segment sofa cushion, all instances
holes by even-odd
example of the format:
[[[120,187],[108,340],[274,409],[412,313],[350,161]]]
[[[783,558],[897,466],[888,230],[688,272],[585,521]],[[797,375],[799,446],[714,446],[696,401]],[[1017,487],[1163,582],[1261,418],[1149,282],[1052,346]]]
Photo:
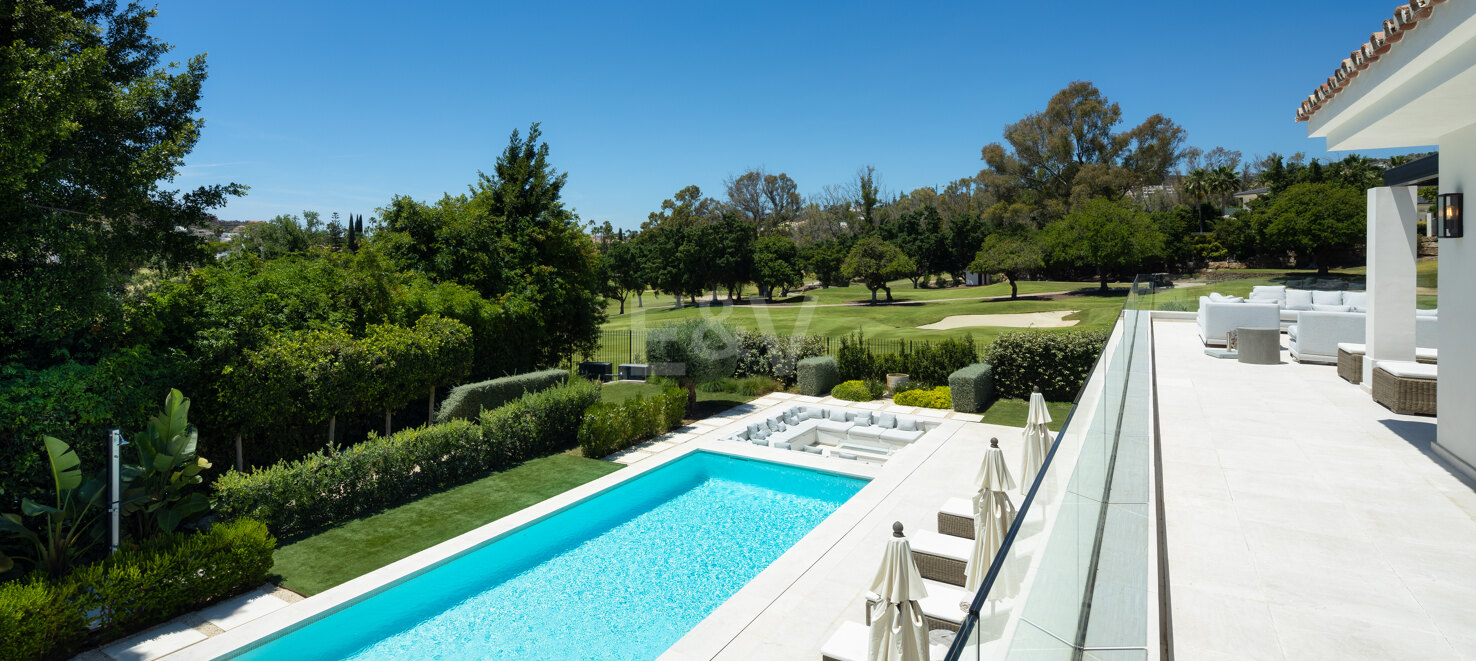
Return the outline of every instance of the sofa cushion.
[[[767,447],[768,443],[766,440],[760,439],[755,439],[750,442],[756,445],[763,446]]]
[[[889,429],[883,431],[879,437],[883,440],[901,443],[910,443],[916,440],[924,434],[918,430],[907,431],[899,429]]]
[[[1324,291],[1318,290],[1311,292],[1312,296],[1312,302],[1314,306],[1320,305],[1327,306],[1339,306],[1343,305],[1343,292],[1339,291]]]
[[[817,427],[819,430],[835,434],[844,435],[854,426],[853,423],[842,421],[835,421],[834,420],[821,422]]]
[[[1262,285],[1260,286],[1254,286],[1252,291],[1249,296],[1249,302],[1274,302],[1279,305],[1284,303],[1286,295],[1286,286],[1278,286]]]
[[[1437,379],[1437,365],[1419,363],[1411,361],[1376,361],[1375,367],[1383,370],[1396,377],[1433,380]]]
[[[879,414],[877,423],[880,427],[889,429],[896,427],[897,419],[895,414],[883,412]]]
[[[842,409],[837,408],[829,410],[829,420],[836,422],[846,422],[846,412]]]
[[[777,449],[787,450],[791,449],[790,443],[785,442],[776,442],[771,446]]]
[[[1245,301],[1239,297],[1212,292],[1208,297],[1211,302],[1222,303],[1240,303]]]
[[[873,419],[871,411],[865,411],[863,412],[858,412],[855,417],[854,421],[857,426],[869,426],[873,424]]]
[[[823,450],[819,447],[814,445],[808,445],[801,448],[804,452],[815,454],[822,454]]]
[[[1438,310],[1436,309],[1417,309],[1415,313],[1417,317],[1418,316],[1436,317]]]
[[[897,429],[903,431],[913,431],[917,430],[917,423],[915,419],[909,418],[898,418],[897,423]]]
[[[1326,312],[1348,312],[1352,311],[1349,305],[1325,305],[1315,304],[1312,306],[1313,311]]]
[[[1313,303],[1313,292],[1308,290],[1292,289],[1286,289],[1286,299],[1284,307],[1290,310],[1310,310]]]
[[[848,431],[848,435],[852,438],[864,438],[873,439],[878,438],[887,430],[877,426],[854,426]]]
[[[1343,304],[1350,307],[1350,311],[1355,312],[1367,312],[1367,292],[1357,291],[1344,292]]]

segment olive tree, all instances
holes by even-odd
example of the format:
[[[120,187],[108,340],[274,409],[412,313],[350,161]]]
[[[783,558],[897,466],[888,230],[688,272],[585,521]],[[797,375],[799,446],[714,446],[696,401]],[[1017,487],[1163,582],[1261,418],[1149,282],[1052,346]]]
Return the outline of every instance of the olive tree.
[[[690,415],[696,405],[696,384],[731,377],[736,370],[739,350],[738,335],[733,327],[710,319],[693,319],[674,325],[651,330],[647,337],[647,357],[654,375],[672,378],[688,391],[688,410]]]

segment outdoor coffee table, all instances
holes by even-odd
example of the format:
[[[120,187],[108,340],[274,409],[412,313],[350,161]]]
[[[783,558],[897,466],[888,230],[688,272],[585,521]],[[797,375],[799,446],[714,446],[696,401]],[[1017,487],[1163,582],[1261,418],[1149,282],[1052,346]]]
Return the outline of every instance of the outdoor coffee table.
[[[1280,332],[1279,328],[1240,327],[1236,329],[1236,347],[1238,361],[1242,363],[1266,365],[1280,364]]]

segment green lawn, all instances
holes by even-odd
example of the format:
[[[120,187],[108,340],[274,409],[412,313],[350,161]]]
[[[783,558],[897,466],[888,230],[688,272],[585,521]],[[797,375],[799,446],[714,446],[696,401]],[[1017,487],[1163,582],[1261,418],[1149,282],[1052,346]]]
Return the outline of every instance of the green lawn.
[[[631,329],[639,331],[700,317],[720,319],[739,327],[777,334],[817,335],[838,338],[860,330],[873,339],[939,339],[970,334],[986,343],[1008,328],[980,327],[951,330],[919,330],[917,326],[933,323],[951,315],[1016,313],[1063,310],[1077,311],[1069,318],[1078,321],[1076,328],[1110,328],[1125,300],[1120,296],[1059,298],[1055,300],[983,301],[984,297],[1008,293],[1008,286],[1001,284],[978,287],[937,290],[913,290],[903,281],[907,289],[894,289],[894,297],[915,300],[908,304],[879,306],[821,307],[799,304],[778,307],[730,306],[674,309],[669,298],[652,300],[648,295],[648,306],[642,309],[627,308],[627,315],[611,315],[603,329],[617,331]],[[867,290],[859,286],[813,291],[814,299],[838,302],[863,298]],[[1021,282],[1022,296],[1034,291],[1054,291],[1092,287],[1092,283]],[[968,300],[926,302],[931,299],[964,297]]]
[[[933,288],[913,288],[909,280],[903,279],[890,283],[894,302],[906,302],[961,298],[981,298],[1010,295],[1009,283],[997,283],[992,285]],[[800,303],[835,304],[869,301],[871,292],[862,286],[854,284],[846,287],[821,288],[802,293],[792,293],[789,298],[781,298],[776,291],[775,304],[796,304]],[[1095,287],[1096,282],[1054,281],[1023,281],[1018,284],[1018,293],[1022,296],[1040,293],[1066,291]],[[669,308],[675,304],[670,295],[648,292],[643,296],[644,308],[639,308],[633,295],[626,302],[626,314],[649,308]],[[743,300],[752,303],[764,303],[753,286],[744,288]],[[612,300],[606,308],[614,318],[620,310],[619,302]],[[708,303],[711,299],[711,291],[697,298],[699,303]],[[719,293],[719,302],[726,302],[727,296],[725,291]],[[878,290],[878,301],[885,300],[885,292]],[[1116,283],[1122,287],[1127,283]]]
[[[994,402],[984,414],[983,422],[993,424],[1016,427],[1024,427],[1028,413],[1029,405],[1028,400],[1016,399],[999,399]],[[1071,409],[1073,404],[1069,402],[1047,402],[1047,408],[1053,421],[1047,427],[1054,431],[1058,431]]]
[[[1295,271],[1260,269],[1243,271],[1250,273],[1262,273],[1261,277],[1231,280],[1200,286],[1175,288],[1159,292],[1144,302],[1146,307],[1158,308],[1184,306],[1189,310],[1197,310],[1198,297],[1214,292],[1229,295],[1247,297],[1255,285],[1281,285],[1288,281],[1319,277],[1315,271]],[[1438,294],[1432,292],[1437,287],[1438,263],[1435,259],[1417,262],[1417,287],[1429,287],[1431,293],[1417,294],[1417,307],[1424,309],[1437,308]],[[1362,267],[1331,271],[1330,278],[1356,276],[1361,278],[1367,270]]]
[[[397,507],[386,512],[358,519],[276,550],[274,572],[282,575],[282,586],[305,595],[315,594],[612,472],[623,466],[615,463],[585,459],[567,453],[536,459],[483,479]]]

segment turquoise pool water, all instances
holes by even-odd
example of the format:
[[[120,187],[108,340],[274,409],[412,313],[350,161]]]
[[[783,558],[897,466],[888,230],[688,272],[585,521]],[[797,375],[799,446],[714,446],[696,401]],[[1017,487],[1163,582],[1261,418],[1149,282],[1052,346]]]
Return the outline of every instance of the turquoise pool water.
[[[859,490],[866,480],[700,451],[626,481],[595,496],[246,652],[240,659],[574,659],[653,660]]]

